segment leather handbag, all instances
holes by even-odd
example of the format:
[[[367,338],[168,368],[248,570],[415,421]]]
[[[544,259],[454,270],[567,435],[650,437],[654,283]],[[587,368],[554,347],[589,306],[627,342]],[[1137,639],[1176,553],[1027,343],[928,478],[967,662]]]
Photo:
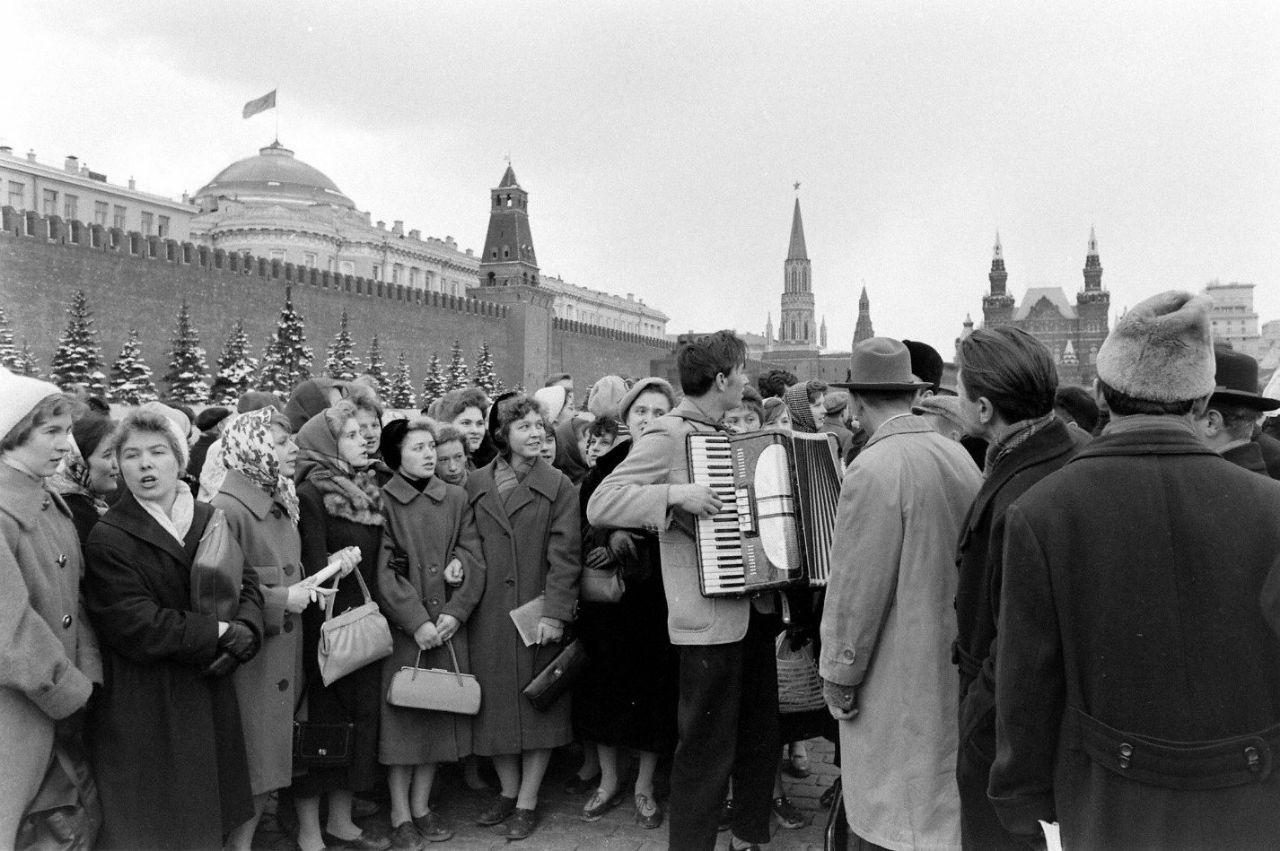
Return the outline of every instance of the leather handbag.
[[[474,675],[461,673],[452,641],[446,641],[453,664],[453,671],[420,668],[422,653],[420,649],[414,666],[403,666],[392,675],[386,698],[388,703],[397,707],[471,715],[479,714],[482,688]]]
[[[579,592],[580,599],[589,603],[620,603],[625,591],[625,584],[621,574],[621,568],[614,566],[605,568],[584,567],[581,574]]]
[[[215,508],[200,537],[190,570],[191,606],[193,611],[214,617],[222,621],[231,621],[237,616],[243,580],[245,560],[240,545],[229,528],[223,511]]]
[[[322,625],[317,650],[319,669],[325,686],[350,673],[391,654],[393,647],[391,632],[386,619],[372,600],[363,576],[357,568],[355,574],[364,598],[364,603],[335,616],[333,610],[335,594],[327,595],[325,619]],[[331,587],[336,588],[340,578],[335,576]]]
[[[546,711],[564,694],[581,675],[587,664],[587,655],[581,643],[575,638],[568,641],[556,656],[529,683],[521,692],[539,711]]]

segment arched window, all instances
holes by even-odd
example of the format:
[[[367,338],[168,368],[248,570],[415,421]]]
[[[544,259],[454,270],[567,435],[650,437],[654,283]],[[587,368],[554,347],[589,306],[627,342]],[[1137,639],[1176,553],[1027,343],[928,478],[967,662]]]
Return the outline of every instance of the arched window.
[[[803,339],[808,340],[810,335],[808,321],[807,323],[807,319],[803,324],[803,328],[804,332]]]
[[[790,324],[790,338],[795,341],[796,338],[796,323],[793,319]]]

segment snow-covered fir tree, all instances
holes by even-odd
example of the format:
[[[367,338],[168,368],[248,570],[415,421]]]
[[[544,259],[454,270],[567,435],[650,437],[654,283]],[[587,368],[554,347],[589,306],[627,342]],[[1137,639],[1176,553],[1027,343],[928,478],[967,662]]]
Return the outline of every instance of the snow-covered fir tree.
[[[291,289],[286,288],[286,296],[275,332],[270,339],[263,357],[261,370],[258,381],[258,389],[288,395],[303,381],[311,377],[311,368],[313,361],[313,352],[306,342],[303,318],[292,305]]]
[[[224,343],[217,363],[216,372],[210,394],[210,403],[220,405],[230,405],[235,403],[240,396],[252,389],[254,375],[257,369],[257,359],[251,356],[249,341],[242,322],[238,319]]]
[[[464,358],[460,341],[455,340],[452,347],[446,379],[447,383],[446,390],[453,390],[467,387],[470,383],[470,378]]]
[[[178,311],[174,336],[171,341],[169,368],[164,377],[168,387],[168,398],[189,405],[205,404],[208,400],[210,389],[206,380],[207,370],[206,354],[199,344],[199,335],[191,321],[188,304],[184,298]]]
[[[40,377],[40,372],[37,361],[28,343],[24,340],[22,348],[19,357],[18,364],[13,371],[22,375],[30,377]]]
[[[481,389],[492,399],[497,393],[497,380],[494,370],[494,365],[488,342],[483,341],[479,350],[474,372],[474,384]]]
[[[389,407],[399,409],[412,409],[415,405],[415,398],[410,371],[404,352],[399,352],[397,366],[394,372],[389,392],[384,396]]]
[[[152,380],[152,371],[142,356],[138,330],[132,328],[112,366],[108,394],[108,399],[113,402],[135,406],[156,400],[158,396]]]
[[[0,366],[18,373],[21,359],[21,353],[15,344],[13,335],[9,320],[3,308],[0,306]]]
[[[390,387],[378,336],[374,334],[371,339],[366,359],[365,373],[375,380],[379,396],[384,397],[388,394]]]
[[[424,379],[420,401],[423,411],[447,392],[446,379],[442,370],[438,353],[433,353],[428,365],[427,374]]]
[[[93,328],[93,319],[83,290],[76,290],[67,311],[68,323],[50,364],[50,379],[65,391],[76,385],[85,385],[91,395],[103,395],[105,388],[105,376],[102,370],[102,360],[97,341],[97,333]]]
[[[325,364],[326,374],[331,378],[346,381],[354,379],[360,372],[360,364],[354,354],[354,346],[349,330],[348,312],[344,310],[341,315],[340,327],[328,349]]]

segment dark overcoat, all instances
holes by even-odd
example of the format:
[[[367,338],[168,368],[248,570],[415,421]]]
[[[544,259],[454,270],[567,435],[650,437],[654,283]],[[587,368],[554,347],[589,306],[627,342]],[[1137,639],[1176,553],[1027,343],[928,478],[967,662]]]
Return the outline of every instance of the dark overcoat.
[[[1280,483],[1233,465],[1202,445],[1185,419],[1170,417],[1126,417],[1009,507],[996,661],[997,751],[989,792],[1002,821],[1015,833],[1033,834],[1039,819],[1060,821],[1065,848],[1273,848],[1280,829],[1280,773],[1272,769],[1280,744],[1280,641],[1263,620],[1260,589],[1280,550]]]
[[[1008,835],[1000,824],[986,795],[990,768],[995,752],[995,637],[1001,585],[1005,512],[1012,502],[1045,477],[1061,468],[1077,450],[1076,438],[1062,421],[1055,418],[993,463],[989,469],[963,523],[957,549],[958,584],[956,597],[957,637],[952,656],[960,672],[959,734],[957,760],[957,778],[961,799],[961,829],[963,845],[988,848],[1024,846],[1020,839]]]
[[[481,543],[486,570],[485,590],[468,624],[470,663],[482,687],[482,706],[473,731],[473,751],[486,757],[565,745],[572,739],[570,698],[567,694],[545,712],[537,710],[520,692],[562,648],[560,644],[526,648],[511,619],[510,612],[545,592],[545,615],[568,623],[574,619],[580,573],[580,527],[577,492],[569,478],[539,458],[504,505],[493,476],[495,461],[468,476],[467,489]]]
[[[386,519],[377,576],[381,606],[392,628],[394,651],[382,664],[382,692],[385,696],[392,677],[403,665],[452,670],[454,662],[446,645],[421,652],[412,635],[426,622],[434,622],[444,613],[456,618],[461,625],[450,642],[462,673],[470,673],[467,623],[485,588],[485,568],[472,512],[464,489],[433,476],[421,493],[398,473],[383,488]],[[382,701],[379,759],[385,765],[454,762],[472,753],[472,716],[397,707]],[[464,573],[463,583],[454,589],[445,582],[444,571],[453,558],[460,560]]]
[[[95,525],[86,548],[85,603],[101,644],[105,686],[92,711],[90,729],[92,763],[103,803],[104,821],[97,848],[217,848],[224,834],[254,814],[239,709],[232,677],[208,678],[201,673],[215,656],[218,635],[217,618],[190,611],[190,569],[200,536],[215,509],[199,502],[183,546],[178,544],[128,492]],[[261,594],[251,574],[247,574],[237,615],[261,635]]]
[[[301,674],[301,616],[285,611],[289,586],[301,580],[301,546],[297,527],[281,504],[237,470],[231,469],[210,504],[224,512],[228,526],[244,554],[245,563],[257,575],[263,597],[263,643],[253,660],[238,667],[234,674],[254,795],[289,786],[292,778],[292,729]]]

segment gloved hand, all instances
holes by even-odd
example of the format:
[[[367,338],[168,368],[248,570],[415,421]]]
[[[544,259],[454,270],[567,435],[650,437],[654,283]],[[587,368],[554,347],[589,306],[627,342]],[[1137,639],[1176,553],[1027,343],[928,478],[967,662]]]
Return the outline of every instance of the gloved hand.
[[[218,640],[217,647],[230,653],[239,663],[246,663],[252,659],[258,650],[260,642],[258,637],[250,627],[242,621],[237,620],[229,622],[227,629]]]
[[[856,687],[839,684],[823,679],[823,697],[833,718],[837,720],[850,720],[858,715],[858,709],[856,705]]]
[[[203,671],[203,675],[209,677],[222,677],[230,674],[241,664],[229,650],[219,650],[215,658]]]

